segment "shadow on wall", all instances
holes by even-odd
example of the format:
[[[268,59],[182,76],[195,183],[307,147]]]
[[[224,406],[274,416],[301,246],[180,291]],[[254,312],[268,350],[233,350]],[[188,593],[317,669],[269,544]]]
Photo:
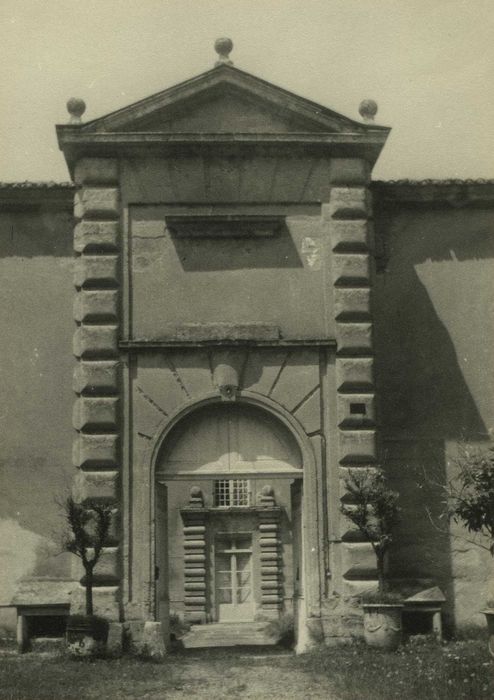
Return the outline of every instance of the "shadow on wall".
[[[489,260],[494,257],[494,243],[491,234],[493,216],[491,211],[447,210],[389,212],[375,227],[384,237],[387,260],[386,271],[377,275],[375,290],[375,325],[376,383],[381,401],[380,412],[386,467],[393,485],[400,493],[403,512],[391,564],[395,578],[414,579],[441,586],[448,600],[447,622],[466,623],[485,598],[485,567],[474,569],[471,562],[479,556],[469,546],[457,546],[457,542],[433,527],[425,511],[428,505],[433,516],[441,513],[440,490],[424,486],[424,470],[429,477],[444,484],[448,476],[448,457],[460,441],[479,443],[490,440],[489,428],[494,424],[492,386],[492,341],[494,337],[494,299],[490,301],[485,297],[492,292],[492,265]]]
[[[286,225],[282,225],[274,236],[264,237],[229,238],[171,237],[178,258],[185,272],[200,272],[230,270],[240,270],[260,268],[266,269],[295,268],[303,268],[303,264],[289,230]]]
[[[11,257],[30,258],[40,256],[65,257],[71,259],[73,255],[72,242],[74,220],[71,211],[56,211],[39,209],[32,211],[4,211],[0,218],[0,257]]]

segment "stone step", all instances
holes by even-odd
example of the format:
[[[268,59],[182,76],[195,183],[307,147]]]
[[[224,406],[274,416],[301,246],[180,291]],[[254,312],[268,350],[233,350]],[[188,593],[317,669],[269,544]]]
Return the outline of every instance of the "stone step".
[[[274,646],[276,641],[264,633],[265,624],[253,623],[240,623],[236,624],[228,623],[212,623],[203,625],[194,625],[187,634],[182,637],[181,641],[184,648],[188,649],[214,647],[253,646]]]

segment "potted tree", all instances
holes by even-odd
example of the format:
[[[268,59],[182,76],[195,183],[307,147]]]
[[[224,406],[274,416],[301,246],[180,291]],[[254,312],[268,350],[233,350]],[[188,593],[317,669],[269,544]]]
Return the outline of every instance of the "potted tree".
[[[490,552],[491,557],[494,557],[494,447],[483,450],[460,443],[458,457],[454,459],[455,472],[443,488],[445,497],[444,502],[448,518],[458,524],[463,524],[472,535],[470,542]],[[489,638],[488,644],[490,653],[494,657],[494,596],[489,596],[486,609],[482,611],[486,618]]]
[[[401,641],[401,616],[403,605],[398,597],[390,593],[386,573],[386,562],[387,554],[393,538],[393,530],[399,516],[398,494],[389,488],[384,474],[381,470],[365,469],[352,472],[345,482],[350,502],[341,503],[341,512],[352,522],[371,545],[375,554],[378,580],[377,592],[363,598],[364,626],[364,636],[368,645],[387,649],[395,649]]]
[[[63,549],[77,556],[81,560],[85,573],[83,581],[85,589],[85,615],[69,615],[66,631],[68,653],[73,656],[93,656],[101,652],[105,644],[108,631],[108,622],[102,618],[94,615],[93,596],[94,570],[101,556],[104,547],[107,542],[113,515],[115,511],[115,504],[101,503],[94,501],[85,501],[79,504],[69,495],[62,504],[66,526],[66,530],[63,536]]]

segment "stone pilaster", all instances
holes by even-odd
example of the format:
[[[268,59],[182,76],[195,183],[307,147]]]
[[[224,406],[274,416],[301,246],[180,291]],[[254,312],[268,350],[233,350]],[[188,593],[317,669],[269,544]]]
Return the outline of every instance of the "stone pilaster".
[[[338,466],[340,481],[340,492],[332,504],[336,507],[340,497],[344,496],[344,478],[351,469],[374,466],[377,458],[373,365],[373,338],[371,296],[371,267],[370,240],[372,233],[371,195],[365,184],[365,177],[349,186],[343,186],[340,182],[332,187],[329,204],[323,205],[323,216],[329,230],[331,251],[334,321],[337,346],[336,363]],[[375,558],[370,544],[357,541],[351,525],[342,518],[340,530],[341,544],[339,554],[339,564],[343,577],[342,590],[345,595],[356,595],[375,578]]]
[[[259,514],[259,543],[261,566],[261,606],[263,612],[274,611],[278,612],[281,608],[283,603],[282,576],[282,562],[280,532],[280,511],[276,506],[272,487],[264,486],[262,492],[260,501],[261,507]]]
[[[188,508],[182,510],[184,545],[184,588],[185,620],[192,623],[205,623],[207,619],[206,560],[206,514],[204,507],[202,493],[198,487],[192,487]]]
[[[119,251],[120,247],[119,224],[120,214],[117,160],[85,157],[76,164],[74,179],[77,186],[74,211],[77,223],[74,234],[74,248],[76,255],[74,274],[76,293],[74,303],[74,319],[77,325],[74,337],[74,354],[77,359],[74,375],[73,387],[77,397],[74,404],[73,423],[76,433],[73,450],[73,461],[77,471],[74,487],[75,497],[81,501],[88,499],[119,500],[120,449],[119,444],[119,394],[120,388],[118,347],[119,299]],[[95,610],[111,618],[118,619],[119,613],[118,591],[119,573],[118,527],[115,523],[109,543],[95,571],[96,587],[94,593]]]

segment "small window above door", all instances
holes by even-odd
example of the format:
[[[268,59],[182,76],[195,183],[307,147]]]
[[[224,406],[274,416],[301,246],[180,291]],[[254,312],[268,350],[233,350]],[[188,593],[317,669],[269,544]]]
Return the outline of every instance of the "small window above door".
[[[214,481],[214,505],[217,507],[237,507],[242,506],[247,507],[251,505],[251,497],[250,484],[249,480],[241,479],[222,479]]]

